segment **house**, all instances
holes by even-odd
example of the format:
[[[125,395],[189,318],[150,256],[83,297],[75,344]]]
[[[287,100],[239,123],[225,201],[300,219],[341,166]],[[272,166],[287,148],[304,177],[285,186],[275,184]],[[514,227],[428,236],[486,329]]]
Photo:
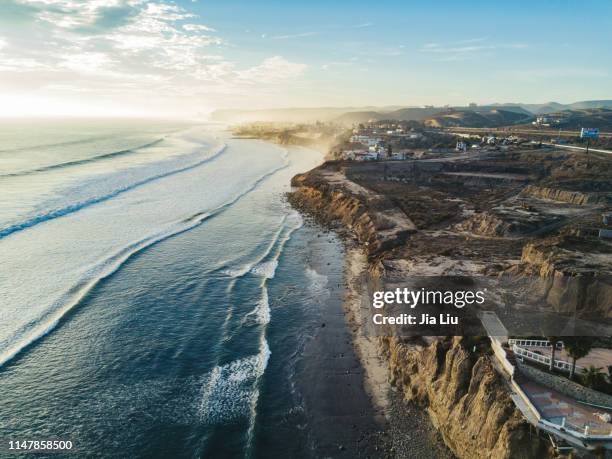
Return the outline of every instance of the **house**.
[[[459,140],[456,144],[456,151],[461,152],[466,152],[468,148],[468,146],[466,142]]]
[[[406,160],[407,158],[407,152],[403,151],[398,151],[400,152],[393,152],[391,156],[391,159],[394,160]]]
[[[380,156],[378,152],[367,151],[369,152],[364,152],[360,154],[355,156],[355,160],[358,161],[368,161],[379,160]]]
[[[549,126],[551,122],[551,120],[549,117],[545,116],[537,116],[535,121],[532,124],[540,126]]]
[[[351,142],[354,143],[360,143],[367,144],[367,143],[370,139],[370,137],[366,135],[353,135],[350,139]]]
[[[344,151],[343,156],[345,160],[364,161],[379,160],[381,157],[379,153],[375,151],[359,150],[352,150],[348,151]]]

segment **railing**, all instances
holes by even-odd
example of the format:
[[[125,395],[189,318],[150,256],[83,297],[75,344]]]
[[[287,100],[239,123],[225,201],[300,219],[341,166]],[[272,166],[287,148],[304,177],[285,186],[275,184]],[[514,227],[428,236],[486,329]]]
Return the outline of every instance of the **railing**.
[[[595,440],[604,439],[609,440],[612,436],[612,428],[607,429],[597,428],[593,428],[589,425],[581,426],[574,425],[566,421],[566,417],[563,417],[560,425],[545,419],[540,419],[540,423],[544,425],[558,430],[561,432],[567,433],[575,437],[587,440]]]
[[[551,343],[547,340],[523,339],[508,339],[508,344],[513,345],[515,344],[519,346],[526,347],[552,347]],[[564,342],[560,341],[556,343],[556,348],[560,350],[564,348]]]
[[[540,354],[536,352],[525,349],[516,344],[512,344],[512,348],[515,354],[524,358],[531,361],[541,363],[549,367],[551,362],[551,357],[544,355]],[[563,371],[570,372],[573,365],[567,361],[555,359],[554,368],[558,369]],[[583,367],[576,365],[575,368],[580,371]]]

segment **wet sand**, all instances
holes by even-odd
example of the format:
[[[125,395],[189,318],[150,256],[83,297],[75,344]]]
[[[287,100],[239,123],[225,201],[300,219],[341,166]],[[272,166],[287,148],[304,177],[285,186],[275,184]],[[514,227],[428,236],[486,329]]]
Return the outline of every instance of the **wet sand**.
[[[380,458],[452,458],[453,456],[443,442],[424,409],[404,401],[399,393],[389,385],[387,375],[387,364],[379,357],[376,341],[361,334],[360,293],[363,274],[367,266],[366,258],[358,248],[347,243],[345,252],[344,285],[334,286],[322,314],[321,324],[312,340],[306,345],[300,367],[300,387],[312,437],[310,457]]]
[[[363,367],[353,345],[352,336],[347,324],[342,306],[345,294],[344,286],[330,286],[330,295],[322,312],[321,323],[314,336],[306,345],[298,370],[300,377],[298,383],[311,432],[310,453],[304,456],[319,457],[373,458],[380,457],[389,457],[386,453],[388,441],[385,434],[386,422],[384,415],[374,405],[364,385],[365,376]]]

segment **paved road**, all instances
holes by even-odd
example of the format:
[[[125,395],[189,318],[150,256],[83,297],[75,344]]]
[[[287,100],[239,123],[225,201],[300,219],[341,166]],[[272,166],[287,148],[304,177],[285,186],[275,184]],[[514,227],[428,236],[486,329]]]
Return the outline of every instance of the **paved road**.
[[[557,144],[542,142],[542,145],[553,146],[551,147],[569,149],[573,150],[586,151],[586,147],[582,147],[569,145]],[[593,148],[589,148],[589,152],[593,152],[607,154],[612,155],[612,151],[608,150],[599,149]]]
[[[446,132],[472,133],[476,134],[488,132],[491,133],[519,134],[528,135],[535,135],[557,137],[559,136],[559,129],[550,129],[544,130],[520,128],[509,126],[508,127],[496,128],[471,128],[463,127],[447,128]],[[566,130],[562,130],[560,136],[563,137],[575,137],[580,135],[580,131]],[[600,132],[600,137],[605,138],[612,137],[612,132]]]

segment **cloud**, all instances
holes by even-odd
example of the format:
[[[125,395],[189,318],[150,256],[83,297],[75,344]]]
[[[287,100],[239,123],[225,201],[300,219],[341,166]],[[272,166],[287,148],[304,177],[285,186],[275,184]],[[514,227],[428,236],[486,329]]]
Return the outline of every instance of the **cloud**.
[[[373,25],[371,22],[367,22],[358,24],[352,26],[352,28],[362,28],[369,27]]]
[[[1,96],[5,94],[14,97],[50,97],[67,103],[79,94],[88,95],[87,105],[112,100],[117,104],[151,103],[167,101],[171,104],[183,97],[186,105],[194,105],[199,98],[220,101],[225,94],[240,97],[261,95],[277,89],[279,83],[299,77],[308,66],[293,62],[279,55],[273,55],[249,66],[241,65],[225,55],[229,46],[210,25],[204,23],[190,11],[169,0],[88,0],[0,0],[10,6],[11,17],[20,17],[18,26],[2,27],[0,46]],[[7,23],[6,17],[0,17],[0,22]]]
[[[317,35],[317,32],[305,32],[301,33],[283,35],[280,35],[270,36],[271,39],[279,40],[306,37]]]
[[[205,25],[199,24],[185,24],[182,26],[184,30],[192,32],[199,31],[212,32],[216,32],[216,30],[212,28]]]
[[[529,46],[523,43],[493,44],[486,44],[487,38],[484,37],[460,40],[450,44],[442,44],[435,42],[424,43],[419,52],[426,53],[439,56],[437,60],[444,61],[464,60],[478,57],[484,53],[502,49],[523,49]]]
[[[488,40],[488,37],[477,37],[479,38],[475,38],[465,39],[457,41],[458,44],[466,44],[483,42]]]
[[[246,81],[250,83],[269,83],[288,78],[292,78],[301,75],[308,66],[304,64],[290,62],[281,56],[274,56],[264,60],[261,64],[250,68],[246,70],[236,72],[238,79],[242,81]]]

